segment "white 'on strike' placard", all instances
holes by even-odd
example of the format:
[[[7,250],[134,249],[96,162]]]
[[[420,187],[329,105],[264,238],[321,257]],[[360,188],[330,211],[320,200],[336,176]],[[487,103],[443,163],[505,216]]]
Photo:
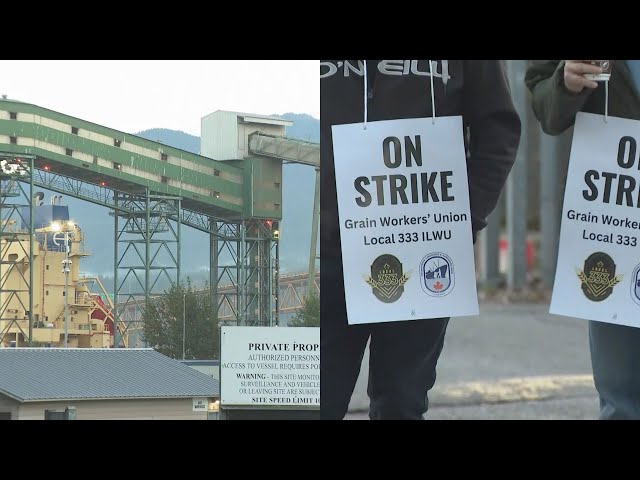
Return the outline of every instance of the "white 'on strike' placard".
[[[337,194],[348,323],[353,324],[425,319],[478,314],[478,308],[465,150],[463,140],[462,118],[458,116],[422,119],[407,119],[373,122],[343,125],[332,126]]]
[[[609,117],[606,124],[602,115],[579,113],[576,118],[564,199],[559,250],[550,313],[629,326],[640,327],[640,169],[639,155],[640,121]]]

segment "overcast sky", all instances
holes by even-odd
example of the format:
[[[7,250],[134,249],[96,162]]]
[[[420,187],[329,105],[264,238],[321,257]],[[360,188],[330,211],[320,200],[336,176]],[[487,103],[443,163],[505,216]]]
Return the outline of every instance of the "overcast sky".
[[[319,118],[319,60],[186,60],[182,61],[134,60],[115,61],[101,60],[90,61],[32,60],[14,61],[0,60],[0,94],[10,98],[30,103],[128,133],[133,133],[152,128],[169,128],[200,136],[200,118],[216,110],[229,110],[259,114],[305,113]]]

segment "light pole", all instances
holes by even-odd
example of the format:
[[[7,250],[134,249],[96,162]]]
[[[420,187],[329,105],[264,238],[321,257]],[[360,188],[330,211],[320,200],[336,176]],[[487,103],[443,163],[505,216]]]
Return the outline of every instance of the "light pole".
[[[53,242],[58,246],[58,236],[61,232],[64,236],[64,240],[65,258],[62,262],[63,267],[61,272],[65,274],[65,289],[64,293],[65,299],[64,322],[64,348],[68,348],[68,279],[70,271],[70,266],[71,262],[69,259],[70,248],[69,239],[72,234],[75,224],[67,221],[62,226],[58,223],[55,222],[51,224],[49,228],[40,229],[36,231],[49,231],[56,232],[53,236]]]
[[[70,270],[69,266],[70,262],[69,257],[69,232],[65,231],[64,233],[65,251],[65,260],[63,260],[63,270],[62,270],[65,275],[65,302],[64,325],[64,348],[68,348],[68,279]]]
[[[182,359],[185,360],[185,350],[186,328],[186,294],[183,294],[183,328],[182,355]]]

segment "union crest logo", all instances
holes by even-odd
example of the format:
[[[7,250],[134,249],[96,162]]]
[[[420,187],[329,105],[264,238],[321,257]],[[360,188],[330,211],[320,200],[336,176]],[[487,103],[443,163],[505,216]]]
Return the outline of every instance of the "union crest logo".
[[[401,263],[395,256],[388,254],[383,254],[375,259],[371,266],[371,275],[363,278],[372,288],[373,293],[377,299],[385,303],[391,303],[397,301],[401,296],[404,291],[404,286],[409,279],[411,272],[403,273],[403,268]]]
[[[592,254],[585,260],[583,270],[577,270],[577,274],[581,282],[581,288],[585,296],[590,300],[596,302],[602,301],[609,297],[613,291],[613,287],[621,281],[623,275],[615,276],[616,266],[611,257],[605,253],[601,252],[597,252]]]

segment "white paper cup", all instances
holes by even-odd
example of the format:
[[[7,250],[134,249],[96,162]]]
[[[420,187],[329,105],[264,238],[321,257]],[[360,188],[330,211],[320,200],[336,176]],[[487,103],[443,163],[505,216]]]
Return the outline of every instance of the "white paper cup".
[[[600,74],[585,74],[584,77],[589,80],[596,81],[609,81],[611,74],[609,73],[604,73]]]
[[[601,74],[585,74],[584,77],[589,80],[596,81],[609,81],[611,74],[612,63],[611,60],[598,60],[594,61],[588,61],[589,64],[601,67],[603,71]]]

